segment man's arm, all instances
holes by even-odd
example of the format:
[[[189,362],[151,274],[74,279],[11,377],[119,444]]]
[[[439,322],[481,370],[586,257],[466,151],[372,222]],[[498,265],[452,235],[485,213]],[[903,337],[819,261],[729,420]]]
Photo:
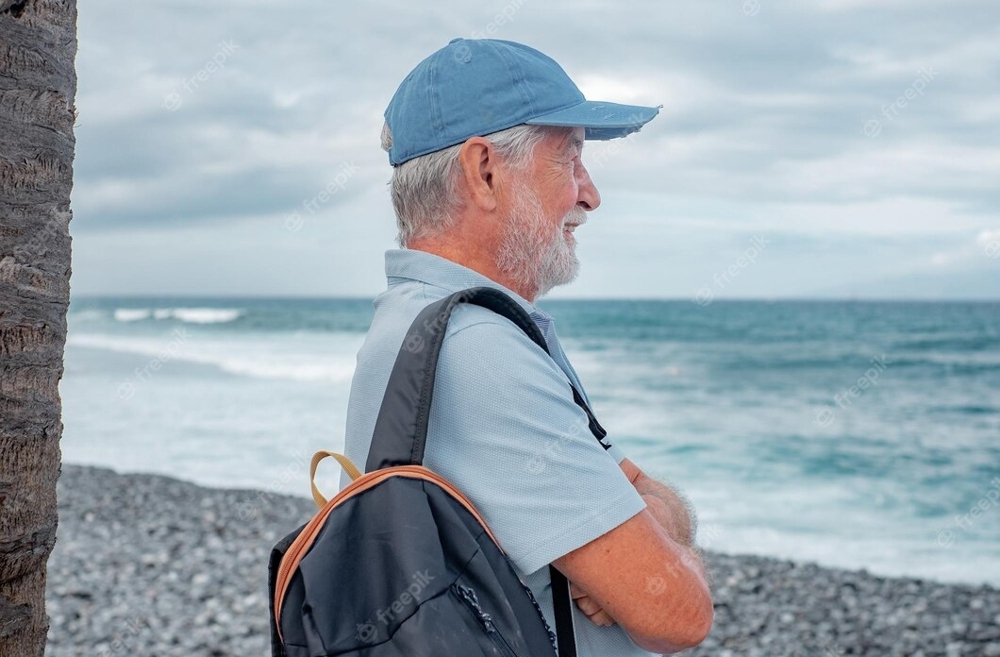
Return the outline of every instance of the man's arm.
[[[572,582],[573,597],[579,607],[596,625],[608,625],[619,621],[636,644],[647,650],[667,653],[676,652],[700,643],[709,632],[714,613],[703,564],[694,545],[694,522],[686,504],[674,490],[646,476],[632,461],[625,459],[619,465],[648,507],[618,528],[554,563]],[[604,578],[594,578],[587,568],[600,562],[608,574],[612,559],[631,560],[631,566]],[[613,582],[617,586],[610,596],[607,587]],[[640,592],[634,588],[637,583],[646,584]],[[617,594],[624,594],[626,599],[621,600]]]
[[[696,523],[692,508],[678,493],[668,486],[649,477],[626,457],[619,465],[630,481],[646,502],[652,513],[676,541],[689,547],[693,547],[696,531]],[[655,500],[646,499],[651,497]]]
[[[703,562],[695,543],[697,524],[693,508],[689,503],[670,487],[649,477],[629,459],[624,458],[619,465],[646,503],[651,513],[675,541],[688,548],[684,560],[689,566],[698,571],[707,585],[708,581]]]
[[[683,557],[682,561],[695,570],[708,582],[703,563],[695,543],[697,521],[693,509],[690,504],[673,489],[649,477],[629,459],[625,458],[619,464],[631,483],[640,494],[651,514],[676,542],[691,548],[691,552]],[[595,625],[606,626],[614,624],[614,619],[586,594],[574,586],[572,597],[580,609]]]

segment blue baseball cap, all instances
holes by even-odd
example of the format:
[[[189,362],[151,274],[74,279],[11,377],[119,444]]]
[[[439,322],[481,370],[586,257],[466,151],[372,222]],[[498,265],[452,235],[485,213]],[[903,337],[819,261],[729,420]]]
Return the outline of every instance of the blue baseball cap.
[[[391,135],[390,163],[395,166],[417,157],[461,143],[472,137],[485,135],[522,124],[585,128],[586,139],[606,140],[624,136],[637,131],[658,114],[659,108],[588,101],[557,62],[535,49],[513,41],[457,38],[421,62],[404,78],[383,115]]]

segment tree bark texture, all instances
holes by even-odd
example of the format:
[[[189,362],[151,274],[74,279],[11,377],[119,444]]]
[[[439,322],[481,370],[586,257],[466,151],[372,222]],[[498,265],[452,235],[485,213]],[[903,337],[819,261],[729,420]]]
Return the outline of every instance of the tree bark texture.
[[[48,624],[45,608],[46,563],[55,541],[57,524],[56,485],[60,470],[61,404],[58,386],[62,375],[71,268],[70,207],[74,153],[76,22],[76,0],[0,0],[0,656],[43,656]]]

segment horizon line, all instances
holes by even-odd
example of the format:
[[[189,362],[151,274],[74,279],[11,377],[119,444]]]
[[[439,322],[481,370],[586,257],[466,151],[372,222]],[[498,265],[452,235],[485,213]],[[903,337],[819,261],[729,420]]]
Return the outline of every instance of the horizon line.
[[[799,296],[747,297],[715,297],[705,304],[701,304],[693,297],[674,296],[656,297],[648,296],[626,297],[598,297],[565,297],[543,298],[533,303],[558,302],[616,302],[627,301],[684,302],[707,306],[717,302],[739,302],[772,303],[792,302],[799,303],[841,303],[845,302],[868,303],[1000,303],[1000,297],[852,297],[842,296],[819,297]],[[75,296],[71,293],[70,305],[74,299],[85,300],[105,300],[109,299],[138,300],[176,299],[181,300],[241,300],[278,301],[311,300],[374,301],[375,296],[348,295],[261,295],[239,294],[183,294],[141,293],[115,294],[103,293],[98,294],[82,293]]]

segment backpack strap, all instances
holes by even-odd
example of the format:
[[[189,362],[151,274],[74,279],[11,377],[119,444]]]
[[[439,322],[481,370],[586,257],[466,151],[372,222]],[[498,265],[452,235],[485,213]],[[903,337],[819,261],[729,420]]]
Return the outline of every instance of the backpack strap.
[[[532,319],[511,297],[496,288],[476,287],[454,293],[428,306],[418,314],[407,333],[396,358],[376,421],[371,445],[365,468],[366,472],[399,465],[422,465],[438,358],[451,314],[460,303],[469,303],[489,309],[507,318],[524,331],[535,344],[551,355],[541,331]],[[559,657],[577,657],[573,624],[572,603],[569,582],[562,573],[550,565],[549,569],[552,588]],[[598,422],[578,390],[570,383],[574,400],[586,413],[591,431],[605,450],[611,446],[604,439],[607,433]]]
[[[493,288],[477,287],[455,293],[429,305],[418,314],[407,332],[394,364],[376,421],[371,445],[365,468],[366,472],[399,465],[422,465],[438,358],[449,321],[455,307],[462,303],[469,303],[489,309],[511,320],[548,354],[548,349],[540,330],[527,313],[506,294]]]
[[[549,569],[553,599],[553,606],[557,635],[558,657],[577,657],[570,585],[567,579],[560,571],[550,564]]]

